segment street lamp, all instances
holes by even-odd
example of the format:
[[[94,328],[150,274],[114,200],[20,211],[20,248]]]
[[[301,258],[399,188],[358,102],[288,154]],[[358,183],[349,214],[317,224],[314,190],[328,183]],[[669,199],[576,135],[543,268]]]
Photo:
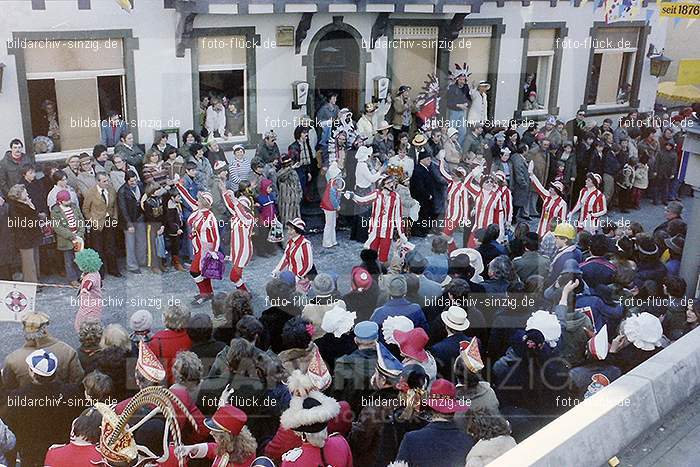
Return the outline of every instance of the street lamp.
[[[662,77],[666,74],[670,64],[672,60],[668,58],[663,55],[663,48],[661,52],[658,52],[652,44],[650,44],[647,56],[650,60],[650,75],[657,77]]]

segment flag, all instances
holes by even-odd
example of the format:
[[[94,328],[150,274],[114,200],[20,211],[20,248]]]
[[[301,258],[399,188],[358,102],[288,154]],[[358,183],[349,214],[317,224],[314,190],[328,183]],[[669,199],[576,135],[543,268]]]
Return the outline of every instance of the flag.
[[[34,311],[35,307],[36,291],[36,285],[23,282],[0,281],[0,298],[3,302],[0,305],[0,321],[10,321],[19,322],[26,313]]]
[[[604,0],[605,22],[607,23],[611,23],[619,21],[625,21],[633,19],[638,15],[641,9],[640,0]]]

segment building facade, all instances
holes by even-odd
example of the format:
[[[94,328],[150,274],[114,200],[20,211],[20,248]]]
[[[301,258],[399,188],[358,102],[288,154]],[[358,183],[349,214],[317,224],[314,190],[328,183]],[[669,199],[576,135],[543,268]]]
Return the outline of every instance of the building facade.
[[[156,129],[168,129],[174,137],[200,125],[200,98],[215,93],[235,101],[242,123],[240,132],[224,141],[225,148],[238,142],[252,149],[269,128],[278,132],[281,148],[291,142],[293,130],[302,114],[314,116],[322,91],[337,90],[340,104],[358,114],[364,103],[376,98],[378,78],[389,77],[392,92],[402,84],[411,85],[415,96],[428,74],[435,74],[444,87],[454,63],[468,63],[473,79],[490,81],[489,117],[503,121],[513,118],[541,119],[550,113],[568,120],[582,107],[593,117],[615,116],[635,107],[643,111],[653,109],[658,79],[649,74],[648,44],[662,49],[666,34],[666,22],[644,22],[645,10],[657,8],[655,3],[642,2],[641,19],[605,24],[603,10],[592,1],[522,0],[406,0],[391,2],[379,0],[295,2],[272,0],[131,0],[132,10],[126,11],[113,0],[35,0],[3,2],[0,23],[0,54],[5,65],[0,102],[3,123],[0,127],[0,142],[19,137],[28,143],[48,133],[47,102],[54,102],[61,133],[59,153],[42,155],[39,159],[59,158],[92,146],[99,138],[99,121],[105,118],[108,110],[118,110],[132,126],[137,141],[150,146]],[[294,106],[293,82],[309,83],[306,106]],[[523,105],[531,78],[537,89],[537,110],[525,111]]]

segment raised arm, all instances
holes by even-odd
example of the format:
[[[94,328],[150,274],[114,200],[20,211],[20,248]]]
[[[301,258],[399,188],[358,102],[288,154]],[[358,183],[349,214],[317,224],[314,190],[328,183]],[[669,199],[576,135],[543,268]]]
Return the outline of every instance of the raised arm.
[[[196,211],[198,209],[198,205],[197,200],[192,197],[192,196],[183,185],[184,182],[175,184],[175,186],[178,191],[183,199],[185,201],[192,211]]]

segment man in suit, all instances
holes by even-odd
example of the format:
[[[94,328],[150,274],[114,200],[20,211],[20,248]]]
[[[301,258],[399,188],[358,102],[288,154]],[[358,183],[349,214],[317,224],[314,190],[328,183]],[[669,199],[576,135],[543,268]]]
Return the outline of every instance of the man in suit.
[[[518,276],[523,283],[532,275],[539,275],[546,278],[548,276],[550,267],[550,259],[539,253],[539,247],[540,243],[539,235],[535,232],[528,232],[525,236],[523,244],[525,251],[522,256],[518,257],[513,260],[513,266]]]
[[[435,180],[430,172],[430,168],[432,159],[432,153],[428,150],[424,150],[418,153],[419,161],[415,168],[410,181],[410,193],[413,198],[420,203],[419,218],[416,225],[411,229],[411,233],[419,237],[425,237],[433,225],[436,216],[434,204],[435,198]]]
[[[116,111],[110,110],[108,113],[108,119],[101,122],[100,129],[101,138],[99,143],[107,147],[114,147],[119,143],[122,136],[127,130],[125,122],[121,120],[119,115]]]
[[[96,176],[97,183],[85,193],[83,204],[83,213],[87,223],[91,228],[89,236],[89,243],[99,254],[104,264],[100,272],[104,277],[104,269],[108,274],[121,278],[116,259],[116,229],[118,224],[117,195],[111,184],[109,176],[103,172],[98,172]]]
[[[119,190],[118,195],[117,194],[120,219],[125,235],[125,240],[127,263],[127,271],[137,274],[141,274],[140,265],[146,265],[146,250],[147,246],[146,231],[144,217],[144,213],[140,202],[144,192],[144,187],[142,182],[140,182],[136,173],[132,171],[128,171],[125,178],[125,182]]]
[[[433,345],[430,351],[436,361],[438,368],[438,374],[444,378],[451,379],[454,362],[460,356],[460,342],[472,340],[463,332],[470,327],[470,322],[464,309],[455,305],[451,305],[446,311],[442,312],[440,317],[445,327],[447,333],[447,337]]]

